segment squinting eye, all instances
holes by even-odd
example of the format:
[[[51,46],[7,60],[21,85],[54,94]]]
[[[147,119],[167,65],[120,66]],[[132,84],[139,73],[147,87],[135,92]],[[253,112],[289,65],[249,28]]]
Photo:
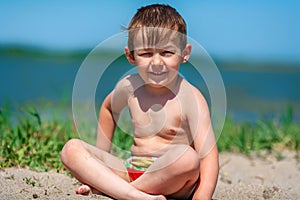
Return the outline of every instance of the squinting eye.
[[[164,51],[160,54],[163,56],[172,56],[174,53],[170,51]]]
[[[152,55],[152,53],[149,53],[148,52],[144,53],[138,54],[139,56],[144,57],[151,57]]]

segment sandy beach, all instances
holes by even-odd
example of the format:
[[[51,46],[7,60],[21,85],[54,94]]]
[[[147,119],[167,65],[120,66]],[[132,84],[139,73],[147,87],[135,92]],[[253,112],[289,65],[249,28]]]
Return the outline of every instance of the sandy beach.
[[[278,161],[274,155],[266,155],[262,156],[252,155],[248,156],[230,153],[220,153],[220,171],[218,184],[213,198],[214,200],[229,199],[255,200],[266,199],[288,199],[295,200],[300,199],[300,161],[296,158],[296,154],[291,152],[282,152],[283,159]],[[30,199],[78,199],[101,199],[106,200],[111,198],[98,195],[83,196],[74,194],[75,189],[80,183],[73,178],[66,175],[53,172],[35,172],[28,169],[8,168],[0,172],[0,199],[7,200]]]

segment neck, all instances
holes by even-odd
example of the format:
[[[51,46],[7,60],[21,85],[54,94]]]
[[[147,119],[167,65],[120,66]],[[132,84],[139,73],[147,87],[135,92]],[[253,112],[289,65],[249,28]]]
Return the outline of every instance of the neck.
[[[146,91],[150,94],[152,95],[159,96],[166,95],[171,93],[176,94],[178,90],[178,84],[180,77],[178,76],[176,76],[173,81],[169,84],[165,86],[158,86],[150,84],[146,84],[145,87]]]

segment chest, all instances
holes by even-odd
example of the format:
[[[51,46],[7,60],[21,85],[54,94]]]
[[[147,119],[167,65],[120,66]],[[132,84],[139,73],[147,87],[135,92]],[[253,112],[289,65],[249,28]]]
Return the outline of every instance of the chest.
[[[128,106],[131,114],[133,127],[134,127],[134,133],[136,137],[147,137],[157,135],[174,134],[174,130],[181,130],[186,121],[185,118],[183,109],[179,99],[175,98],[164,101],[156,101],[152,99],[143,99],[133,98],[129,100]]]

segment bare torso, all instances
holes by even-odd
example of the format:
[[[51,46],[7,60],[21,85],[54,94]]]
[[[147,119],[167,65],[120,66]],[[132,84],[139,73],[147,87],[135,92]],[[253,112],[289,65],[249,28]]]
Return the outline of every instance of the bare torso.
[[[184,103],[188,102],[182,102],[179,92],[179,87],[182,87],[182,78],[176,85],[177,89],[161,94],[152,94],[147,91],[145,86],[141,86],[135,89],[133,95],[129,98],[128,105],[132,119],[132,123],[134,128],[134,143],[131,149],[132,155],[145,156],[155,156],[157,157],[161,155],[174,145],[179,144],[186,144],[190,145],[192,142],[187,119],[185,112]]]

